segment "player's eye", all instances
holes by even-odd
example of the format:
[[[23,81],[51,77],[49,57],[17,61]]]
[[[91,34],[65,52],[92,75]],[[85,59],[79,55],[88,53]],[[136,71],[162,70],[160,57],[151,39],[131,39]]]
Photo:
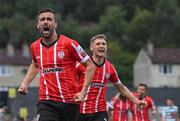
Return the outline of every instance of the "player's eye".
[[[44,21],[46,19],[44,17],[40,19],[40,21]]]
[[[47,20],[49,21],[53,21],[51,20],[53,19],[48,17]]]
[[[100,45],[99,41],[97,44],[96,42],[96,45]]]

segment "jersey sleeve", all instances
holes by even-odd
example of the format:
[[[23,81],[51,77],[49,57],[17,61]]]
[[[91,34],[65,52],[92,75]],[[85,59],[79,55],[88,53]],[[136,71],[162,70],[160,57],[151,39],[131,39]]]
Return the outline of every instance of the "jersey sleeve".
[[[165,113],[166,107],[163,107],[162,110],[162,116],[166,116],[166,111]]]
[[[152,98],[148,97],[148,102],[149,108],[154,109],[156,109],[154,101],[153,102]]]
[[[120,80],[116,71],[113,65],[111,64],[110,70],[111,68],[110,72],[110,76],[109,81],[113,83],[114,84],[122,83],[121,82],[121,80]]]
[[[81,63],[85,63],[89,58],[89,57],[82,47],[77,43],[79,42],[77,42],[73,40],[72,40],[70,44],[69,51],[70,49],[71,54],[75,59],[75,60],[80,62]]]
[[[31,44],[30,49],[32,59],[32,63],[37,64],[37,60],[35,55],[35,51],[33,47],[33,44]]]
[[[81,63],[77,62],[76,65],[76,71],[77,77],[78,79],[82,77],[82,75],[84,79],[85,72],[85,68]]]

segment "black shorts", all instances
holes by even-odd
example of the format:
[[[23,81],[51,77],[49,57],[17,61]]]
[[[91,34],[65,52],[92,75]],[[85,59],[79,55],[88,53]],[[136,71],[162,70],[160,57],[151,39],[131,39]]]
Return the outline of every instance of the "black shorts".
[[[44,101],[40,101],[37,106],[38,108],[38,113],[37,117],[38,121],[76,121],[77,119],[77,117],[79,113],[79,105],[77,104],[72,104],[60,102],[50,101],[46,100]]]
[[[86,114],[79,114],[78,119],[78,121],[108,121],[108,116],[107,112],[96,112],[98,113]]]

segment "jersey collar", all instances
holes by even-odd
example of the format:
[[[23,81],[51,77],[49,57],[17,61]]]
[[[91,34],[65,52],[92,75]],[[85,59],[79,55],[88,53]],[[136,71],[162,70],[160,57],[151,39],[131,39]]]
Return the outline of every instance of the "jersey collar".
[[[41,44],[47,48],[49,48],[57,42],[59,38],[61,36],[58,34],[57,40],[56,40],[50,44],[48,45],[42,41],[42,38],[41,40]]]
[[[99,67],[103,66],[105,62],[105,58],[104,57],[103,63],[100,64],[96,63],[93,59],[91,55],[91,59],[96,66]]]

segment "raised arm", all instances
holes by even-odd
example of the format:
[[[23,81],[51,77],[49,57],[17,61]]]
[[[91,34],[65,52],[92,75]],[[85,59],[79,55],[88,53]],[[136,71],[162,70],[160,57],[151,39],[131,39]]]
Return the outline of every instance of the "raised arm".
[[[18,92],[19,93],[23,95],[29,94],[28,93],[28,89],[27,89],[29,84],[30,84],[37,74],[38,72],[38,68],[36,64],[32,63],[31,63],[29,67],[28,71],[25,78],[24,79],[21,83],[19,87]]]
[[[121,83],[116,83],[118,84],[114,84],[114,85],[122,95],[134,103],[138,105],[140,104],[140,101],[130,92],[128,88]]]

